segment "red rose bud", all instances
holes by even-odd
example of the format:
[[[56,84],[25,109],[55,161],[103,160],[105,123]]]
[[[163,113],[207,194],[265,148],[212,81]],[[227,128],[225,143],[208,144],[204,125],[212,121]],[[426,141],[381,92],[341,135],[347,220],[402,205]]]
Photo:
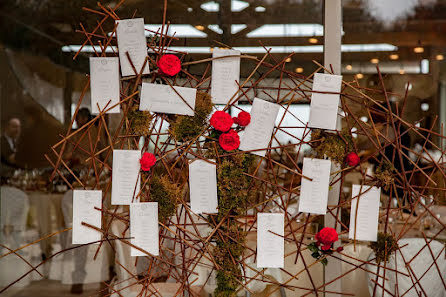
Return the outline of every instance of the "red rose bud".
[[[140,160],[141,169],[144,171],[150,171],[151,167],[156,164],[156,157],[151,153],[145,152]]]
[[[238,133],[231,129],[229,132],[221,134],[219,138],[219,143],[222,148],[227,151],[229,151],[234,150],[238,148],[240,144],[240,139]]]
[[[332,245],[323,245],[321,248],[321,250],[326,251],[330,250],[331,246]]]
[[[330,245],[338,240],[338,235],[335,229],[329,227],[325,227],[316,234],[316,240],[320,242],[322,244],[332,246]]]
[[[229,114],[223,111],[216,111],[212,116],[210,120],[210,122],[211,126],[215,128],[217,130],[223,132],[227,132],[231,127],[234,122],[233,121],[233,120]]]
[[[344,250],[342,246],[340,246],[335,250],[338,252],[342,252]]]
[[[176,56],[172,54],[166,54],[161,57],[157,63],[157,65],[161,73],[162,73],[169,76],[174,76],[180,72],[181,68],[181,64],[180,59]]]
[[[346,157],[346,163],[350,166],[357,166],[360,162],[360,157],[354,152],[350,152]]]
[[[241,111],[238,115],[237,117],[233,118],[235,123],[239,125],[240,126],[244,127],[248,125],[249,125],[250,121],[251,121],[251,117],[249,113],[244,111]]]

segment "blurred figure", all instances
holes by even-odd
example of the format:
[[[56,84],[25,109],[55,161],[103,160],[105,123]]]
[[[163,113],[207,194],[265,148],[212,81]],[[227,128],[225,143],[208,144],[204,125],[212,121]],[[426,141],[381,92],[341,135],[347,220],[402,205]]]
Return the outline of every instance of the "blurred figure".
[[[15,169],[19,168],[16,162],[16,158],[17,146],[19,138],[21,134],[21,123],[20,119],[16,117],[11,117],[8,121],[4,130],[1,137],[1,173],[2,179],[11,177]]]

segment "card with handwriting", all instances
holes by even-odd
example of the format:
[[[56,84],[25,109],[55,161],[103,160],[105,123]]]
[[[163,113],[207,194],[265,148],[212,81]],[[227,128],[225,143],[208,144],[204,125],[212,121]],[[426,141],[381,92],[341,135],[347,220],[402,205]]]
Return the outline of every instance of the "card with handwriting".
[[[119,104],[120,98],[120,89],[119,66],[119,59],[116,57],[89,57],[90,67],[91,100],[91,109],[93,114],[98,114],[100,111],[97,106],[102,110],[106,107],[108,111],[105,113],[120,113],[120,108]],[[116,107],[110,108],[115,105]]]
[[[269,146],[274,128],[275,121],[279,111],[280,105],[269,102],[255,97],[254,100],[251,111],[251,123],[246,127],[244,132],[241,137],[240,150],[246,151],[255,150],[250,153],[264,157]]]
[[[202,160],[196,160],[189,163],[189,178],[190,198],[192,211],[198,214],[207,213],[218,213],[217,206],[218,208],[217,188],[216,165]]]
[[[120,64],[122,77],[140,74],[143,66],[145,64],[142,74],[147,74],[150,72],[149,63],[146,59],[148,53],[145,35],[144,22],[144,18],[137,18],[133,19],[116,20],[117,25],[116,30]],[[131,62],[129,60],[126,53],[129,54]]]
[[[318,73],[315,73],[313,83],[313,91],[318,91],[312,93],[310,108],[309,127],[316,128],[334,130],[336,129],[337,118],[339,105],[340,95],[330,93],[340,93],[342,82],[342,76]],[[326,94],[317,92],[331,92]]]
[[[143,202],[139,203],[130,203],[130,229],[131,243],[139,248],[140,248],[155,256],[159,256],[159,238],[158,215],[158,202]],[[147,256],[147,254],[131,246],[131,256]]]
[[[73,190],[73,215],[72,238],[72,244],[85,244],[101,240],[102,233],[88,226],[82,225],[82,221],[97,228],[101,229],[101,211],[94,208],[102,209],[102,191],[98,190]]]
[[[154,112],[172,114],[176,114],[192,116],[194,115],[196,92],[196,88],[181,87],[149,83],[142,83],[142,89],[139,109]]]
[[[139,198],[136,198],[140,190],[140,178],[139,174],[140,170],[140,164],[141,152],[138,150],[118,150],[113,150],[112,185],[111,201],[112,205],[129,205],[130,203],[139,201]]]
[[[257,213],[257,268],[284,268],[284,263],[284,213]]]
[[[351,239],[367,241],[377,241],[379,211],[380,195],[380,188],[363,185],[352,185],[352,195],[350,219],[349,234],[349,238]]]
[[[213,50],[212,58],[219,58],[212,61],[211,95],[213,104],[222,104],[226,105],[229,101],[239,90],[238,82],[240,81],[240,57],[225,57],[228,56],[240,56],[240,51],[227,49],[216,49]]]
[[[303,163],[302,175],[301,184],[299,207],[299,212],[326,215],[328,198],[331,161],[329,160],[308,158],[304,158]]]

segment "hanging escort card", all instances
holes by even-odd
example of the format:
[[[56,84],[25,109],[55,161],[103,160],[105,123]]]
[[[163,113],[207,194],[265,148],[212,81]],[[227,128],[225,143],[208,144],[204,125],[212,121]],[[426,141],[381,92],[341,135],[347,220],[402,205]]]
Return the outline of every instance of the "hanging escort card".
[[[244,151],[257,150],[250,153],[264,157],[268,148],[274,128],[275,121],[279,111],[280,105],[256,98],[254,100],[251,111],[251,123],[246,128],[241,137],[241,141],[239,149]]]
[[[111,201],[112,205],[128,205],[133,202],[136,202],[140,199],[134,199],[140,190],[140,180],[139,176],[141,152],[138,150],[118,150],[114,149],[113,154],[112,188]]]
[[[140,73],[146,59],[148,51],[147,50],[147,45],[145,36],[144,21],[143,17],[132,19],[116,20],[117,25],[116,30],[120,64],[121,68],[121,73],[123,77],[126,76],[136,75]],[[150,72],[148,60],[141,74],[147,74]],[[132,64],[130,62],[127,56],[128,51]],[[137,73],[133,70],[132,63],[134,67]]]
[[[320,159],[304,158],[303,163],[302,175],[313,180],[302,177],[301,181],[301,185],[299,205],[299,212],[326,215],[327,207],[331,161],[329,160]]]
[[[196,92],[196,88],[180,87],[172,87],[168,85],[155,84],[151,83],[142,83],[140,105],[139,109],[154,112],[172,114],[176,114],[192,116],[194,115]]]
[[[101,209],[102,199],[102,191],[98,190],[73,190],[73,215],[72,238],[72,244],[85,244],[101,240],[102,233],[88,226],[82,225],[83,222],[101,229],[101,211],[94,208]]]
[[[232,97],[239,89],[236,81],[239,82],[240,78],[240,57],[229,57],[227,58],[216,59],[212,61],[211,95],[213,104],[222,104],[226,105]],[[238,56],[241,54],[239,50],[221,49],[215,48],[211,57],[215,58],[229,56]]]
[[[158,202],[144,202],[140,203],[130,203],[130,229],[131,243],[136,246],[155,256],[159,256],[159,238],[158,215]],[[147,256],[147,254],[131,246],[131,256]]]
[[[257,268],[284,268],[284,213],[257,213]]]
[[[189,164],[189,176],[190,198],[192,211],[198,214],[207,213],[218,213],[217,206],[218,208],[217,188],[216,165],[202,160],[195,160]]]
[[[313,92],[311,98],[310,110],[309,127],[316,128],[334,130],[336,129],[336,125],[339,105],[340,95],[338,94],[330,94],[316,93],[319,92],[323,92],[340,93],[342,82],[342,76],[318,73],[315,73],[314,77],[312,90],[318,92]]]
[[[349,231],[349,238],[351,239],[367,241],[377,241],[379,211],[380,195],[380,188],[363,185],[352,185],[352,196]]]
[[[89,57],[90,67],[91,103],[91,109],[93,114],[99,114],[98,105],[102,111],[106,105],[108,110],[106,113],[120,113],[120,105],[116,105],[120,100],[120,91],[119,68],[119,59],[116,57]],[[108,109],[115,105],[112,109]]]

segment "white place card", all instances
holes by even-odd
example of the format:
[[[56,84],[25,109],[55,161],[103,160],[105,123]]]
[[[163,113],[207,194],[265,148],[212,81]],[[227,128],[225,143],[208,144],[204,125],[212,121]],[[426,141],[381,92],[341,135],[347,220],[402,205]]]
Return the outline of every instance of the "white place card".
[[[136,246],[155,256],[159,256],[159,238],[158,215],[158,202],[144,202],[140,203],[130,203],[130,229],[131,243]],[[147,256],[147,254],[135,248],[131,247],[131,256]]]
[[[367,241],[377,241],[379,211],[380,195],[380,188],[363,185],[352,185],[352,195],[351,208],[349,232],[349,238],[352,239]]]
[[[240,82],[240,57],[230,57],[213,60],[212,63],[211,94],[213,104],[222,104],[226,105],[232,97],[232,96],[238,92],[239,88],[236,82]],[[214,49],[212,56],[214,58],[229,56],[238,56],[241,54],[239,50],[221,49]]]
[[[326,94],[313,92],[311,97],[309,127],[315,128],[335,130],[336,128],[337,118],[340,96],[339,94]],[[340,93],[342,82],[342,76],[318,73],[315,73],[313,83],[313,91],[325,92]]]
[[[72,238],[72,244],[85,244],[101,240],[102,233],[87,226],[82,225],[82,221],[100,229],[101,227],[101,211],[94,208],[96,207],[101,209],[102,197],[102,191],[98,190],[73,190],[73,215]]]
[[[257,268],[283,268],[284,266],[284,213],[257,213]]]
[[[252,154],[264,157],[269,145],[274,128],[274,126],[280,107],[280,105],[256,98],[254,100],[251,111],[251,123],[246,127],[244,132],[241,137],[241,141],[239,149],[244,151],[255,150],[259,151],[253,151]]]
[[[93,114],[99,114],[98,105],[102,111],[107,105],[107,109],[120,102],[120,89],[119,66],[119,59],[116,57],[89,57],[90,67],[91,97],[91,109]],[[108,113],[120,113],[120,107],[119,104],[106,112]]]
[[[327,211],[327,203],[328,199],[329,185],[331,162],[330,160],[306,158],[304,157],[302,175],[313,180],[309,180],[303,177],[301,178],[301,185],[299,207],[299,212],[325,215]]]
[[[196,88],[180,87],[165,85],[149,83],[142,83],[142,88],[139,109],[154,112],[173,114],[178,114],[192,116],[194,115],[196,92]]]
[[[189,163],[189,178],[190,198],[192,211],[198,214],[207,213],[218,213],[217,183],[216,170],[216,165],[202,160],[196,160]]]
[[[147,50],[147,45],[145,36],[144,21],[143,17],[132,19],[116,20],[117,25],[116,30],[120,63],[122,76],[127,76],[136,75],[126,54],[128,52],[131,60],[138,74],[140,73],[146,59],[148,51]],[[150,72],[148,60],[141,74],[147,74]]]
[[[118,150],[116,148],[113,152],[112,186],[111,201],[112,205],[128,205],[133,202],[137,202],[139,199],[134,199],[138,194],[140,190],[140,176],[139,178],[141,152],[138,150]]]

